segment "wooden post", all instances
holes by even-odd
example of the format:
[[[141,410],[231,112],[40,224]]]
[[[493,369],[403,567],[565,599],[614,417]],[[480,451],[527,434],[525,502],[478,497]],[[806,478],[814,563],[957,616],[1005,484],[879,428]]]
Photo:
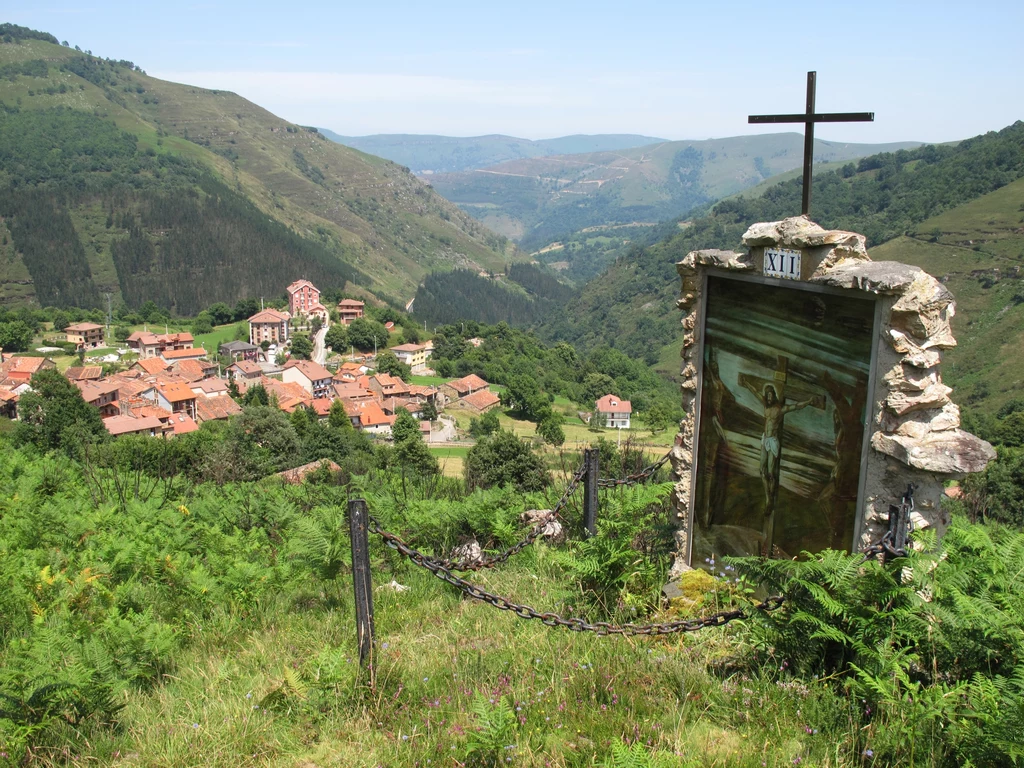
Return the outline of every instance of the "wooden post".
[[[586,475],[584,481],[584,532],[587,537],[593,537],[597,534],[596,521],[598,502],[599,453],[596,448],[584,449],[584,464],[586,468]]]
[[[368,512],[365,499],[352,499],[348,504],[356,614],[357,639],[359,650],[359,661],[362,666],[369,665],[372,682],[373,668],[373,647],[374,637],[373,598],[369,554],[368,527]]]

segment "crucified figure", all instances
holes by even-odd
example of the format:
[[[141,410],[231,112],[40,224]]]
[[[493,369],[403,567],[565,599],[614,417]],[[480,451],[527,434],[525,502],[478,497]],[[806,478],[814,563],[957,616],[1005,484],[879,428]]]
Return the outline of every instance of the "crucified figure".
[[[788,405],[781,402],[774,384],[765,384],[762,390],[758,391],[757,385],[749,379],[743,378],[740,383],[754,394],[764,409],[764,423],[761,441],[760,470],[765,496],[764,510],[765,526],[764,530],[765,536],[764,548],[769,549],[771,545],[772,519],[779,487],[781,446],[780,442],[785,415],[814,404],[814,397]]]

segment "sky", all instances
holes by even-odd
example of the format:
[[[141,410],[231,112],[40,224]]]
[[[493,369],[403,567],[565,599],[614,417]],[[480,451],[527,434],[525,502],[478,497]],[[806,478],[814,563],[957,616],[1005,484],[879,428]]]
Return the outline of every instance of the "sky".
[[[49,32],[99,56],[131,60],[155,77],[235,92],[290,121],[352,136],[376,133],[431,133],[459,136],[499,133],[535,139],[578,133],[637,133],[676,141],[800,129],[747,125],[748,114],[803,112],[807,70],[817,70],[819,112],[874,111],[875,123],[818,125],[817,137],[849,142],[950,141],[1005,127],[1024,116],[1024,62],[1021,58],[1024,1],[958,2],[903,0],[849,2],[710,2],[622,0],[618,2],[388,2],[267,2],[263,0],[154,3],[88,0],[2,0],[1,19]]]

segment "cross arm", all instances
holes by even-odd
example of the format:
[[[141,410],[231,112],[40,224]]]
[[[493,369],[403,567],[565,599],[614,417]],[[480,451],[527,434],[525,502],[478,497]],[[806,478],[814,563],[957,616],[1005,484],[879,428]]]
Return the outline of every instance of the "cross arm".
[[[874,112],[855,113],[814,113],[810,114],[802,113],[771,115],[752,115],[748,117],[748,124],[804,123],[811,122],[815,123],[836,122],[870,122],[874,120]]]

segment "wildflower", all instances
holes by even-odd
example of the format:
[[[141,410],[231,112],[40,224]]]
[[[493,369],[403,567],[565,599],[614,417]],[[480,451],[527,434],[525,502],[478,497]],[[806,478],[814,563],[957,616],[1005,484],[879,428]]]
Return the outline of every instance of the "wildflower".
[[[383,642],[381,645],[381,646],[383,650],[387,650],[389,647],[389,643],[387,642]]]
[[[863,756],[870,758],[874,756],[873,750],[869,749],[865,749],[863,753]]]
[[[405,741],[407,741],[409,737],[408,736],[403,734],[402,736],[402,740]]]
[[[199,724],[197,723],[193,723],[192,726],[194,729],[198,729],[199,728]]]
[[[252,694],[253,693],[249,692],[246,695],[247,700],[252,698]]]
[[[428,677],[424,677],[423,680],[425,682],[426,682],[430,679]]]

